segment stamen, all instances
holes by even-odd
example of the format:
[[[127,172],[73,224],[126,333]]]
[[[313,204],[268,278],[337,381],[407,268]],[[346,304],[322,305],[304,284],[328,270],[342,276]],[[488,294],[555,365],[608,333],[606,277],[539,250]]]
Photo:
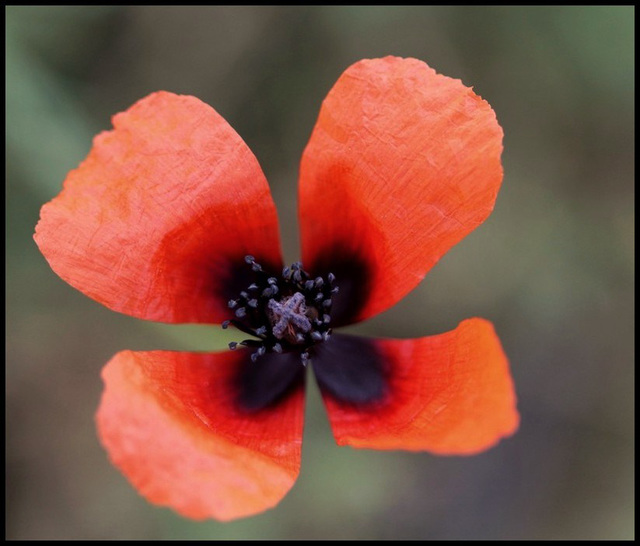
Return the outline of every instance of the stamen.
[[[252,255],[246,255],[244,259],[254,273],[254,278],[247,288],[239,293],[238,298],[229,300],[228,306],[233,312],[236,318],[222,322],[222,328],[226,329],[231,325],[253,337],[239,342],[232,342],[228,345],[233,351],[240,345],[254,348],[254,352],[249,356],[254,363],[268,352],[282,353],[295,351],[299,354],[303,365],[310,363],[314,346],[330,338],[330,311],[333,293],[337,287],[332,287],[336,277],[331,273],[324,277],[312,278],[302,267],[300,261],[283,268],[280,277],[268,274]]]

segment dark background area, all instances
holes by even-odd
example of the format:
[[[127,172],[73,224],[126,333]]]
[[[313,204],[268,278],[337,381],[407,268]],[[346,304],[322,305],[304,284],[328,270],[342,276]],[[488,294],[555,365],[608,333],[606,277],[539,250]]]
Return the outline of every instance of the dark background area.
[[[6,537],[14,539],[127,539],[199,538],[222,539],[626,539],[634,537],[634,122],[634,7],[6,7],[7,230]],[[370,336],[417,337],[452,330],[462,319],[478,315],[493,320],[511,362],[523,421],[518,434],[476,457],[439,457],[424,453],[380,452],[336,447],[317,391],[312,387],[308,400],[301,476],[292,490],[273,511],[232,523],[193,522],[145,502],[109,462],[95,435],[94,415],[101,392],[100,369],[119,349],[221,349],[227,341],[219,327],[155,325],[111,312],[66,285],[49,268],[31,238],[41,205],[58,193],[66,174],[87,155],[94,134],[110,127],[110,117],[152,91],[161,89],[198,96],[221,113],[252,148],[267,175],[279,210],[286,261],[298,259],[296,192],[298,163],[325,95],[344,69],[358,59],[392,55],[418,57],[443,74],[460,79],[491,103],[505,132],[505,180],[492,217],[444,257],[416,290],[395,308],[352,330]]]

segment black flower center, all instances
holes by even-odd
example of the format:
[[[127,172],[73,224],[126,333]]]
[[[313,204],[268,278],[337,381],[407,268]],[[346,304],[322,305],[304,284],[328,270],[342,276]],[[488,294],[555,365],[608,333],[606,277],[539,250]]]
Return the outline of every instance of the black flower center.
[[[297,262],[283,269],[279,277],[273,276],[264,271],[252,256],[246,256],[245,261],[253,273],[253,282],[239,293],[238,297],[229,301],[228,306],[234,313],[234,318],[223,322],[222,327],[227,328],[230,324],[254,338],[242,340],[239,344],[256,349],[250,357],[254,362],[260,357],[269,352],[281,353],[286,352],[298,352],[304,365],[309,362],[315,346],[329,339],[330,335],[332,296],[338,291],[333,273],[329,273],[324,277],[313,278],[302,268],[302,264]],[[229,347],[234,350],[239,343],[231,342]]]

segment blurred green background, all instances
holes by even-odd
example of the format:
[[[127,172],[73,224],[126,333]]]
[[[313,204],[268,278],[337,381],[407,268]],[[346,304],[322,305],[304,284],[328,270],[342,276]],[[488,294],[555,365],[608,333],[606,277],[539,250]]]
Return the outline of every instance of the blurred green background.
[[[7,230],[6,533],[12,539],[124,539],[201,538],[220,539],[621,539],[634,537],[634,304],[634,7],[6,7]],[[93,418],[101,394],[100,368],[121,349],[214,349],[226,346],[219,328],[149,324],[107,310],[66,285],[49,268],[31,238],[41,205],[58,193],[66,174],[87,155],[93,134],[110,127],[110,116],[159,88],[197,96],[217,109],[247,142],[263,166],[279,208],[286,260],[297,260],[296,184],[298,163],[324,96],[345,68],[359,59],[390,54],[420,58],[445,75],[459,78],[491,103],[505,132],[505,180],[493,214],[487,222],[446,255],[412,294],[390,311],[352,330],[371,336],[417,337],[453,329],[464,317],[483,316],[494,322],[512,364],[522,416],[520,432],[484,454],[468,458],[355,450],[335,446],[317,390],[310,390],[300,479],[279,506],[261,515],[230,523],[194,523],[146,503],[109,462],[96,437]]]

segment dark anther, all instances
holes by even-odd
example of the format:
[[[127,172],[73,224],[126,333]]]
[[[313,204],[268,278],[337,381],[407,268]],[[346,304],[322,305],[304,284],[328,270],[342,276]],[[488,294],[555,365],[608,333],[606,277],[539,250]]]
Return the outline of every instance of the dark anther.
[[[301,360],[303,365],[306,366],[310,361],[310,356],[308,351],[306,351],[301,354]]]
[[[314,346],[330,338],[330,311],[335,278],[334,274],[329,274],[325,277],[317,276],[313,278],[303,269],[301,263],[297,262],[288,267],[284,267],[279,277],[263,269],[253,256],[248,255],[244,259],[252,271],[247,288],[239,292],[239,297],[229,300],[228,307],[233,310],[235,318],[224,322],[223,329],[231,325],[254,338],[241,341],[241,345],[255,348],[250,359],[255,362],[268,353],[298,353],[303,364],[310,362],[314,352]]]

